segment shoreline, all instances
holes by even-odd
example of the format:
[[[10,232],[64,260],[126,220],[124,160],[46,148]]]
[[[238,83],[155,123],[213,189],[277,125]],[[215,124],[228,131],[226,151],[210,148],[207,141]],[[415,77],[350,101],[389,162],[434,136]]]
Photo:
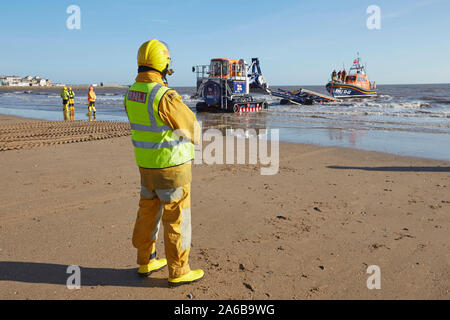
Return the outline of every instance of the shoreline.
[[[310,146],[314,146],[324,148],[331,147],[348,149],[353,150],[358,150],[368,152],[375,152],[384,154],[389,155],[394,155],[402,157],[406,157],[424,160],[428,160],[450,162],[450,159],[435,158],[429,157],[423,157],[412,155],[408,155],[400,154],[400,151],[396,152],[388,152],[373,150],[366,149],[362,147],[340,146],[328,145],[318,142],[314,143],[310,143],[291,141],[281,140],[280,138],[280,143],[291,144],[296,144]],[[30,118],[14,115],[8,115],[0,113],[0,124],[6,120],[4,119],[19,121],[23,120],[26,121],[49,121],[58,123],[63,123],[66,121],[60,120],[47,120],[36,118]],[[107,122],[128,125],[128,121],[112,120],[97,120],[100,122]],[[202,127],[204,129],[215,128],[215,125],[207,125]],[[76,122],[88,122],[88,118],[80,120],[76,120]],[[78,115],[85,115],[83,113],[77,114]]]
[[[192,246],[190,258],[192,268],[203,268],[206,273],[205,279],[195,284],[168,289],[165,269],[144,280],[136,276],[136,254],[131,242],[131,233],[136,215],[140,188],[139,177],[129,136],[69,144],[60,144],[0,152],[2,163],[0,171],[6,183],[0,184],[0,201],[2,240],[0,248],[0,294],[3,299],[185,299],[189,293],[196,299],[448,299],[450,295],[450,245],[447,240],[450,229],[450,197],[450,163],[339,147],[323,147],[293,143],[280,143],[280,165],[278,175],[260,176],[261,165],[193,165],[192,198]],[[378,264],[382,273],[381,290],[370,290],[366,287],[367,267]],[[81,290],[69,290],[66,286],[69,265],[81,266]],[[0,117],[0,123],[21,123],[25,120]],[[157,251],[164,256],[162,235],[157,243]],[[40,123],[32,119],[28,123]]]
[[[394,156],[406,158],[410,158],[420,160],[441,161],[450,163],[450,160],[435,159],[431,158],[420,157],[414,156],[402,155],[395,153],[384,152],[378,151],[368,150],[351,147],[335,146],[326,146],[318,144],[297,142],[283,141],[280,140],[279,144],[296,145],[300,145],[312,147],[325,148],[339,148],[351,150],[356,150],[366,152],[373,152],[383,154],[389,156]],[[0,113],[0,131],[1,129],[1,125],[9,121],[18,122],[51,122],[63,124],[70,126],[71,121],[51,120],[45,120],[34,118],[29,118],[12,115],[6,115]],[[120,128],[126,127],[130,124],[124,121],[104,120],[98,120],[98,122],[114,123],[120,125],[124,125]],[[221,127],[209,126],[202,126],[203,130],[208,129],[215,128],[219,128]],[[74,123],[78,123],[82,122],[89,123],[89,121],[85,120],[75,120]],[[89,139],[84,141],[89,141]],[[123,134],[119,135],[122,136]]]

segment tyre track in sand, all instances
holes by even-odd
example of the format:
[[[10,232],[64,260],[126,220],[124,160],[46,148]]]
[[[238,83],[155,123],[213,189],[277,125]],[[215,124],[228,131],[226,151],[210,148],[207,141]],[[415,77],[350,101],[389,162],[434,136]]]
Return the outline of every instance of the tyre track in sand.
[[[60,122],[50,121],[20,122],[0,124],[0,151],[27,149],[52,145],[61,144],[107,139],[130,135],[131,131],[129,123],[120,122],[98,121],[86,122],[88,121],[72,121]]]

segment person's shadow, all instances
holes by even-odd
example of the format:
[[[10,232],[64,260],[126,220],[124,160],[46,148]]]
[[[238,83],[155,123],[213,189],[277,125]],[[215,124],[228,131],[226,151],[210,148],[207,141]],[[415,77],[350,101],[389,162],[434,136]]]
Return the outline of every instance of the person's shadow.
[[[73,270],[68,269],[69,265],[52,264],[44,263],[6,261],[0,261],[0,281],[12,281],[34,283],[40,283],[66,285],[69,278],[75,274]],[[122,269],[100,268],[94,268],[80,267],[80,274],[81,286],[118,286],[141,287],[168,287],[168,283],[167,279],[155,278],[152,277],[144,278],[137,276],[137,268]],[[167,269],[164,269],[159,272],[167,272]]]

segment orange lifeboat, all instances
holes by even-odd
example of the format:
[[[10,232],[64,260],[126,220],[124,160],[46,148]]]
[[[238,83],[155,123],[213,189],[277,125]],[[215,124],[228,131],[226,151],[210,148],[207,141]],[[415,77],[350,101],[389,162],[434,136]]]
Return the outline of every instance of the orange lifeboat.
[[[332,79],[326,86],[327,91],[335,98],[342,98],[365,97],[377,96],[377,92],[375,82],[371,83],[366,73],[365,67],[360,64],[360,59],[359,57],[353,61],[353,64],[347,75],[344,69],[344,75],[336,77],[333,76]]]

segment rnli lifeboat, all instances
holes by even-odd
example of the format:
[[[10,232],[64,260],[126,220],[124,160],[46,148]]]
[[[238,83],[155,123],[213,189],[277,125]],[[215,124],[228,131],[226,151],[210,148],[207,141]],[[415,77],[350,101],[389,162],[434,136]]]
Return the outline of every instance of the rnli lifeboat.
[[[337,98],[370,97],[377,96],[377,91],[376,87],[375,82],[371,83],[366,73],[365,67],[360,64],[360,57],[354,60],[352,66],[347,75],[344,71],[344,77],[339,78],[333,76],[332,79],[326,86],[327,91],[334,97]]]

